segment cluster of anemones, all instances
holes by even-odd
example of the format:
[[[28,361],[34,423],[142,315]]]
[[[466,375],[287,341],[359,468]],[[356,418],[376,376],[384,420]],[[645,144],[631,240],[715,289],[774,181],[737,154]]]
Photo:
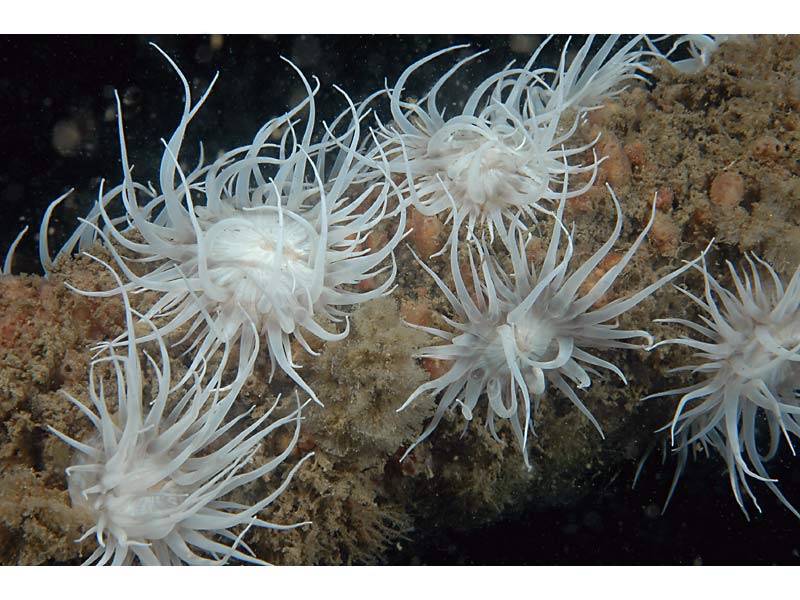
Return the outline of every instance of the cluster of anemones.
[[[393,87],[356,104],[342,91],[347,108],[319,135],[314,100],[318,89],[293,64],[307,94],[291,111],[266,123],[248,144],[185,172],[178,162],[186,130],[214,85],[193,105],[187,80],[166,54],[184,86],[185,105],[178,127],[164,146],[157,187],[136,182],[127,156],[121,106],[117,98],[123,181],[108,191],[102,183],[97,203],[59,253],[87,252],[99,239],[116,262],[115,288],[82,294],[123,298],[127,325],[124,335],[104,344],[90,371],[90,403],[70,398],[97,428],[97,435],[83,442],[55,432],[79,452],[80,459],[67,470],[71,498],[94,514],[98,548],[86,562],[145,564],[259,562],[242,538],[250,526],[281,528],[257,517],[286,487],[300,461],[274,493],[250,507],[222,499],[230,492],[271,472],[293,451],[299,434],[301,406],[267,425],[275,407],[249,426],[227,416],[254,366],[260,348],[265,346],[273,369],[281,368],[313,401],[320,401],[298,371],[292,356],[293,342],[315,355],[305,335],[332,342],[348,336],[347,307],[390,292],[396,274],[393,252],[404,235],[407,206],[431,217],[447,211],[452,227],[447,244],[454,290],[423,260],[417,259],[452,306],[453,316],[441,315],[453,331],[417,326],[445,342],[422,350],[420,356],[449,362],[449,370],[415,390],[399,411],[427,392],[438,397],[438,408],[427,427],[404,457],[435,430],[446,412],[458,407],[467,423],[481,410],[494,437],[498,419],[508,421],[528,467],[528,442],[539,402],[554,390],[567,398],[603,435],[599,424],[576,391],[589,387],[599,367],[627,381],[621,369],[601,356],[604,350],[655,348],[648,331],[619,329],[617,319],[688,268],[702,269],[706,300],[685,293],[709,314],[702,325],[673,318],[710,341],[683,338],[664,341],[697,348],[706,362],[692,369],[708,379],[658,396],[682,394],[670,431],[683,468],[688,450],[698,443],[716,448],[726,460],[738,503],[742,486],[751,497],[747,476],[765,482],[790,509],[762,464],[777,452],[781,436],[800,435],[798,388],[800,275],[796,274],[785,291],[771,266],[769,286],[762,284],[754,261],[744,283],[731,267],[738,297],[720,286],[705,268],[705,254],[629,296],[599,303],[634,256],[655,221],[655,200],[647,225],[624,254],[597,276],[622,232],[622,207],[609,186],[617,218],[612,235],[582,265],[572,267],[573,237],[564,222],[564,205],[594,184],[599,163],[592,140],[577,141],[586,115],[651,70],[645,60],[660,54],[653,43],[636,36],[616,50],[618,36],[611,36],[594,53],[592,36],[569,61],[565,45],[556,68],[535,66],[548,38],[522,67],[509,66],[479,84],[456,115],[446,117],[439,96],[448,79],[481,53],[457,61],[418,102],[402,99],[406,80],[423,65],[462,46],[441,50],[410,65]],[[295,424],[293,440],[278,457],[249,471],[244,470],[265,437],[285,424]],[[526,257],[532,222],[550,218],[552,231],[545,259],[537,266]],[[393,121],[368,131],[363,127],[373,101],[387,95]],[[192,356],[185,374],[175,383],[169,365],[173,346]],[[761,408],[770,430],[770,448],[764,456],[756,445],[756,417]],[[64,195],[47,209],[40,233],[40,254],[46,271],[53,267],[46,238],[49,217]],[[372,232],[394,218],[394,231],[380,248],[366,242]],[[156,291],[158,299],[141,313],[131,308],[130,295]],[[101,372],[113,373],[116,401],[109,403]],[[233,379],[223,384],[230,355],[239,353]],[[7,274],[20,233],[2,267]],[[158,361],[144,351],[147,343],[158,348]],[[465,243],[468,270],[458,261]],[[359,287],[385,271],[382,282]]]
[[[405,234],[404,201],[387,171],[364,185],[365,170],[376,171],[375,161],[362,156],[364,110],[342,92],[348,108],[319,134],[314,101],[317,90],[294,65],[307,96],[287,113],[264,124],[250,144],[225,153],[216,160],[185,173],[179,159],[186,130],[215,84],[193,105],[188,82],[174,62],[164,54],[183,84],[186,103],[178,127],[164,146],[157,187],[134,181],[125,141],[121,102],[117,100],[123,183],[107,191],[101,182],[99,200],[58,254],[88,253],[97,240],[114,259],[116,287],[101,291],[76,291],[96,297],[123,296],[128,324],[122,336],[103,345],[108,355],[92,363],[91,406],[74,400],[99,431],[95,439],[80,441],[58,434],[80,452],[81,459],[67,471],[72,500],[94,512],[98,522],[86,535],[96,534],[99,546],[87,562],[160,564],[240,561],[259,562],[241,538],[250,526],[277,527],[257,517],[288,484],[291,473],[275,493],[250,507],[223,500],[226,494],[273,471],[294,449],[299,432],[300,408],[268,425],[273,409],[246,428],[240,422],[245,415],[225,420],[246,379],[252,374],[259,350],[265,346],[272,366],[270,378],[279,367],[313,400],[322,403],[298,372],[291,353],[294,340],[310,354],[316,354],[305,337],[309,334],[326,341],[341,340],[350,331],[344,308],[388,293],[396,273],[392,252]],[[260,467],[244,472],[262,439],[286,423],[296,423],[294,438],[282,454]],[[112,364],[117,381],[116,405],[110,404],[94,373],[103,364]],[[46,273],[54,266],[47,245],[48,220],[63,196],[50,205],[42,224],[40,252]],[[175,382],[169,370],[171,347],[191,357],[186,372]],[[396,217],[395,231],[380,248],[366,242],[375,228]],[[130,308],[129,296],[154,291],[159,297],[142,313]],[[223,382],[229,356],[238,354],[238,367],[231,381]],[[162,359],[159,365],[142,350],[145,344],[156,344]],[[155,374],[156,391],[148,391],[146,370]],[[4,268],[9,269],[13,248]],[[209,364],[218,364],[209,376]]]
[[[592,41],[590,37],[567,66],[565,46],[557,69],[532,67],[548,38],[523,68],[508,67],[477,86],[459,114],[445,118],[436,101],[442,87],[455,72],[480,54],[465,57],[443,75],[419,102],[403,101],[401,95],[407,79],[420,67],[456,47],[437,52],[409,66],[390,92],[392,123],[380,128],[381,156],[388,156],[391,171],[405,177],[402,184],[417,211],[429,216],[448,211],[452,227],[450,238],[450,270],[455,287],[452,291],[432,269],[420,261],[454,309],[453,319],[442,315],[454,331],[418,327],[446,341],[423,349],[420,356],[447,362],[450,370],[416,389],[402,409],[426,392],[439,396],[438,410],[425,430],[405,456],[434,431],[447,411],[458,406],[466,422],[471,420],[480,401],[486,398],[486,423],[495,437],[495,419],[508,419],[528,467],[527,444],[535,410],[549,383],[563,394],[600,430],[599,424],[574,391],[590,386],[592,367],[607,368],[625,380],[621,370],[586,349],[657,347],[626,342],[633,337],[651,338],[646,331],[617,330],[615,319],[694,264],[689,263],[635,294],[591,310],[631,259],[653,222],[655,204],[650,222],[625,255],[586,292],[589,276],[609,252],[620,234],[620,207],[612,193],[619,220],[611,238],[588,261],[568,275],[573,240],[562,223],[563,204],[593,184],[598,161],[595,155],[588,165],[571,162],[595,144],[569,144],[585,114],[621,90],[623,83],[650,71],[643,59],[656,56],[667,60],[684,45],[691,57],[671,62],[682,73],[703,69],[721,39],[704,36],[680,36],[666,55],[657,49],[657,40],[635,38],[613,53],[617,39],[612,35],[587,63]],[[686,293],[711,316],[701,325],[673,318],[711,340],[678,339],[662,341],[695,347],[708,362],[684,370],[708,374],[705,381],[654,396],[682,395],[670,431],[679,460],[673,490],[691,447],[713,447],[725,458],[736,500],[744,510],[741,488],[755,501],[746,477],[763,482],[796,514],[762,464],[776,455],[782,436],[794,453],[790,435],[799,435],[800,329],[798,322],[798,273],[785,292],[773,268],[759,260],[770,275],[769,286],[763,286],[751,258],[752,276],[743,284],[731,268],[739,299],[720,286],[704,267],[706,302]],[[538,272],[526,259],[526,224],[549,211],[549,201],[559,200],[548,253]],[[475,229],[483,224],[492,239],[497,231],[513,270],[505,272],[485,240],[475,240]],[[461,227],[465,223],[470,278],[468,286],[457,258]],[[771,440],[765,454],[756,445],[756,416],[764,412]],[[570,176],[590,172],[589,182],[572,189]],[[562,229],[568,244],[560,262],[556,260]],[[711,290],[722,299],[724,311],[718,310]],[[650,51],[636,48],[641,40]]]
[[[592,367],[606,367],[625,379],[618,367],[586,351],[592,349],[640,347],[623,340],[639,336],[651,343],[647,332],[616,330],[614,320],[688,267],[683,267],[629,298],[592,310],[630,260],[651,227],[653,217],[624,257],[583,294],[590,277],[615,244],[621,232],[621,208],[613,195],[618,219],[612,237],[582,266],[569,273],[573,237],[566,232],[567,248],[558,262],[565,203],[593,186],[599,161],[591,151],[596,141],[575,143],[577,129],[589,112],[650,69],[644,61],[653,53],[639,48],[641,38],[634,38],[614,52],[619,36],[612,36],[589,58],[594,39],[590,37],[569,62],[565,45],[557,68],[534,67],[536,59],[549,42],[549,37],[522,68],[511,66],[481,82],[468,98],[461,113],[445,118],[436,101],[443,84],[461,67],[479,55],[465,57],[440,78],[418,103],[400,99],[406,80],[423,65],[458,46],[432,54],[407,68],[389,94],[393,123],[381,128],[376,155],[388,158],[389,168],[398,176],[415,209],[428,216],[448,210],[452,228],[449,239],[451,272],[455,293],[423,262],[456,313],[457,320],[445,318],[457,333],[423,327],[448,343],[423,349],[421,356],[449,362],[450,371],[416,389],[403,408],[427,391],[441,396],[434,418],[406,455],[433,432],[447,410],[457,405],[469,422],[481,398],[488,399],[487,424],[494,435],[496,418],[509,420],[528,467],[527,441],[536,406],[549,384],[565,395],[600,431],[600,426],[572,389],[590,386]],[[527,229],[537,216],[549,215],[555,220],[547,258],[538,270],[526,259]],[[491,242],[498,236],[514,270],[505,272],[493,253],[492,244],[476,238],[477,227],[487,228]],[[458,257],[461,224],[465,225],[472,285],[465,285]],[[574,157],[590,154],[589,164],[573,164]],[[582,185],[569,184],[580,174],[589,175]],[[475,251],[480,259],[480,269],[476,269]]]

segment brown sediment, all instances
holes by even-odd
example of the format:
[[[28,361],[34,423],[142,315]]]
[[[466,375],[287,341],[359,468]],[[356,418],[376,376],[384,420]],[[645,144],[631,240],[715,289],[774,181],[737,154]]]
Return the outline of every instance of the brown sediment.
[[[341,342],[327,344],[312,364],[307,380],[326,406],[309,405],[306,409],[299,442],[300,452],[314,451],[315,455],[298,473],[290,488],[276,501],[279,507],[273,516],[280,522],[312,521],[313,525],[278,534],[267,530],[254,533],[250,541],[259,555],[281,564],[359,564],[380,562],[385,549],[404,541],[413,523],[407,498],[395,493],[393,481],[404,477],[398,468],[398,450],[412,441],[431,411],[433,403],[423,401],[397,414],[398,398],[405,398],[426,379],[426,374],[411,357],[410,350],[420,345],[426,337],[401,323],[396,301],[392,298],[381,298],[365,304],[353,313],[351,334]],[[267,393],[268,383],[253,382],[252,393]]]
[[[14,466],[10,468],[4,468],[0,486],[0,564],[13,565],[35,565],[47,562],[68,563],[92,552],[96,542],[93,538],[81,544],[76,542],[92,524],[90,515],[71,507],[67,491],[48,481],[46,477],[31,468]]]
[[[680,75],[665,64],[660,64],[651,79],[656,83],[651,93],[639,88],[621,96],[590,118],[599,128],[609,128],[625,147],[642,147],[647,158],[643,167],[633,170],[630,186],[615,188],[625,207],[642,206],[631,217],[643,215],[643,198],[650,200],[655,189],[668,188],[673,193],[670,217],[680,231],[678,241],[683,249],[700,246],[705,238],[716,237],[720,251],[736,258],[744,251],[755,251],[785,273],[794,269],[800,259],[800,239],[799,235],[800,164],[797,160],[800,141],[800,88],[795,84],[800,73],[800,39],[796,36],[759,36],[750,41],[722,44],[707,67],[695,75]]]
[[[462,528],[486,524],[516,511],[569,504],[598,490],[622,465],[632,469],[656,427],[668,421],[675,405],[667,399],[643,407],[638,399],[664,388],[666,370],[687,360],[680,348],[602,352],[603,358],[619,366],[628,379],[628,386],[609,373],[578,394],[604,430],[605,440],[569,400],[550,389],[541,400],[529,444],[533,472],[527,471],[512,433],[501,423],[498,443],[483,426],[482,408],[464,432],[464,420],[458,411],[446,416],[436,431],[401,464],[398,457],[423,430],[434,406],[433,398],[421,397],[405,411],[395,412],[418,385],[442,373],[448,367],[412,358],[420,347],[437,343],[437,338],[405,327],[400,318],[430,327],[448,328],[438,313],[453,317],[452,308],[404,244],[397,251],[398,287],[391,297],[369,302],[354,312],[350,336],[342,342],[313,344],[321,356],[300,358],[304,376],[326,406],[307,406],[297,450],[282,472],[307,452],[315,452],[280,498],[261,517],[283,525],[309,519],[314,524],[290,531],[250,530],[247,539],[262,557],[280,564],[338,564],[380,562],[387,549],[442,527]],[[612,233],[616,214],[604,182],[612,183],[624,213],[623,233],[613,255],[618,260],[642,230],[655,197],[658,217],[647,239],[603,301],[630,295],[696,256],[712,237],[718,239],[708,264],[724,283],[723,259],[738,261],[747,250],[756,252],[787,276],[800,262],[800,67],[800,38],[789,36],[722,44],[707,68],[695,75],[681,75],[664,63],[651,76],[652,90],[635,86],[593,113],[580,135],[587,140],[600,133],[600,149],[610,155],[594,188],[568,203],[567,218],[575,223],[575,266],[593,253]],[[72,461],[70,449],[46,430],[49,424],[81,440],[90,427],[59,390],[85,399],[91,342],[115,337],[124,327],[119,299],[85,299],[64,288],[63,280],[83,289],[105,289],[116,285],[104,268],[85,258],[64,260],[51,279],[0,276],[0,563],[77,562],[94,548],[92,539],[79,546],[74,541],[87,526],[86,516],[70,508],[63,469]],[[687,315],[683,297],[669,285],[620,318],[620,328],[649,330],[658,340],[676,334],[668,325],[652,324],[652,318]],[[449,225],[412,215],[418,234],[407,239],[426,263],[451,287],[449,251],[429,259],[447,237]],[[291,398],[295,385],[279,373],[268,383],[268,361],[261,361],[239,404],[257,406],[253,419],[281,393]],[[289,431],[267,441],[255,461],[256,465],[281,451],[292,437]],[[529,258],[540,263],[552,228],[546,220],[540,229],[544,237],[528,247]],[[237,493],[252,501],[275,488],[276,478]],[[688,271],[683,280],[692,285],[698,276]],[[463,247],[458,262],[469,266]],[[379,230],[372,243],[387,237]]]
[[[91,541],[80,546],[74,542],[87,522],[86,515],[71,509],[65,483],[64,470],[71,462],[71,451],[46,428],[52,426],[71,435],[85,435],[88,431],[83,417],[59,390],[63,390],[80,397],[86,393],[86,383],[91,344],[115,335],[121,331],[123,313],[119,301],[86,298],[72,292],[63,285],[65,273],[54,273],[49,280],[34,276],[0,276],[0,434],[0,538],[12,541],[0,544],[3,564],[38,564],[55,561],[68,562],[77,560],[93,546]],[[85,259],[69,260],[69,279],[76,285],[88,284],[87,290],[103,284],[105,278]]]

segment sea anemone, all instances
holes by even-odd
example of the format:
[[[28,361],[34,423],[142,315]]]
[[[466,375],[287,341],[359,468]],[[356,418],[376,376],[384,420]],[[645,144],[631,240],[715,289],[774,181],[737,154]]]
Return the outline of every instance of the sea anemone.
[[[717,35],[691,34],[677,36],[665,36],[647,40],[648,44],[658,56],[669,62],[671,66],[681,73],[688,74],[696,74],[708,66],[714,53],[718,50],[720,44],[729,40],[745,40],[748,36],[723,34]],[[669,51],[664,53],[658,50],[656,44],[668,38],[672,39],[673,43]],[[676,53],[689,56],[685,58],[675,59],[670,58]]]
[[[423,348],[419,356],[451,362],[451,367],[445,374],[418,387],[399,410],[408,406],[423,393],[442,394],[433,418],[424,432],[406,452],[406,456],[435,430],[447,410],[458,404],[466,421],[470,421],[480,400],[487,397],[487,424],[496,438],[494,418],[509,420],[528,469],[527,441],[533,415],[549,383],[570,400],[603,435],[600,425],[572,388],[584,389],[591,385],[590,373],[596,374],[595,366],[614,372],[626,385],[627,381],[619,367],[587,351],[617,348],[639,349],[644,347],[623,340],[639,337],[651,345],[652,339],[647,331],[618,329],[617,318],[689,268],[690,263],[668,274],[631,296],[613,300],[598,308],[592,308],[605,294],[629,262],[652,227],[655,216],[655,199],[648,223],[625,254],[585,291],[595,271],[620,237],[622,217],[619,202],[609,186],[617,217],[615,227],[609,239],[580,267],[568,274],[573,248],[572,237],[561,222],[568,194],[562,192],[547,253],[538,271],[526,258],[527,241],[523,235],[524,227],[516,220],[502,240],[508,251],[513,273],[506,273],[484,240],[475,244],[480,258],[480,275],[470,246],[469,259],[473,295],[463,279],[457,257],[458,240],[455,236],[450,250],[450,264],[455,286],[455,293],[427,266],[420,261],[453,307],[458,320],[441,316],[456,332],[408,324],[445,340],[445,344]],[[563,231],[567,242],[562,258],[558,261]]]
[[[248,376],[241,370],[232,382],[222,383],[231,346],[226,344],[218,365],[211,373],[205,360],[189,373],[191,383],[182,388],[172,387],[170,363],[166,343],[152,322],[133,310],[120,280],[127,325],[126,354],[117,353],[114,344],[102,343],[100,352],[90,365],[89,403],[67,396],[95,426],[97,433],[86,441],[78,441],[50,427],[55,434],[79,452],[77,461],[67,469],[68,486],[73,505],[85,508],[96,522],[78,542],[95,535],[99,545],[84,564],[181,564],[222,564],[232,559],[253,563],[262,563],[241,539],[251,526],[286,530],[303,524],[283,526],[266,522],[256,516],[285,490],[297,469],[311,454],[300,460],[273,493],[250,506],[223,499],[229,493],[270,474],[294,451],[299,434],[300,408],[268,424],[278,402],[247,427],[241,423],[251,410],[225,421]],[[282,426],[294,423],[293,439],[279,455],[258,467],[245,472],[261,441]],[[151,328],[161,358],[157,361],[138,345],[134,329],[134,315]],[[117,386],[106,386],[98,371],[113,369]],[[251,369],[256,358],[257,346],[244,358]]]
[[[732,490],[738,504],[747,516],[741,488],[760,511],[747,477],[763,482],[792,513],[800,518],[800,514],[783,495],[763,465],[777,454],[783,436],[794,455],[791,436],[800,437],[800,266],[785,289],[776,271],[768,263],[755,256],[745,256],[747,265],[739,274],[730,262],[726,261],[736,292],[726,289],[709,273],[705,261],[697,267],[704,279],[704,294],[701,298],[682,288],[677,288],[701,309],[700,324],[686,319],[668,318],[659,321],[683,325],[700,336],[668,339],[655,344],[653,348],[665,345],[682,345],[694,349],[699,364],[679,367],[671,371],[691,373],[693,382],[689,386],[653,394],[645,399],[680,395],[673,421],[663,429],[669,429],[672,446],[680,456],[667,501],[671,498],[690,452],[701,448],[707,453],[711,447],[725,459]],[[769,434],[769,446],[765,454],[759,446],[759,422],[764,423]],[[761,271],[769,276],[762,282]]]
[[[611,36],[592,57],[588,64],[584,64],[593,42],[591,35],[567,68],[566,59],[568,43],[564,46],[558,68],[533,67],[537,58],[550,39],[545,40],[523,67],[508,66],[479,84],[466,101],[460,114],[445,117],[438,95],[445,83],[461,68],[485,52],[479,52],[461,60],[444,74],[420,101],[404,101],[401,96],[407,81],[418,69],[445,53],[466,47],[456,46],[436,52],[415,62],[402,73],[394,87],[388,91],[393,122],[379,129],[380,149],[388,158],[391,172],[406,177],[409,196],[415,208],[428,217],[451,209],[449,216],[456,230],[466,220],[468,236],[472,236],[476,224],[487,225],[492,236],[495,229],[502,231],[510,219],[520,217],[535,222],[543,201],[557,201],[564,192],[569,198],[582,194],[593,184],[599,162],[596,156],[587,164],[572,164],[562,159],[566,155],[571,160],[590,150],[596,141],[576,143],[573,137],[586,112],[602,105],[604,100],[620,92],[626,81],[643,78],[640,72],[650,72],[643,59],[653,53],[634,49],[641,38],[634,38],[615,54],[610,55],[619,36]],[[577,189],[566,189],[566,177],[590,172],[589,181]]]
[[[164,54],[183,82],[185,103],[180,125],[165,146],[160,169],[160,192],[133,182],[126,149],[120,101],[117,97],[119,131],[124,179],[121,186],[101,195],[85,224],[103,221],[102,236],[128,281],[124,288],[133,293],[156,291],[162,296],[144,315],[157,324],[163,337],[184,329],[183,341],[194,336],[187,352],[194,352],[194,363],[214,353],[223,343],[241,342],[240,358],[249,355],[259,336],[266,337],[273,375],[277,365],[318,403],[315,393],[300,376],[292,359],[291,336],[308,352],[316,355],[303,336],[302,329],[325,341],[340,340],[348,334],[348,323],[341,332],[325,330],[317,320],[340,321],[347,316],[339,307],[353,305],[389,292],[397,269],[392,259],[391,273],[371,290],[358,292],[353,286],[390,268],[378,266],[389,256],[404,234],[405,216],[398,190],[387,176],[366,187],[353,186],[368,166],[356,149],[361,141],[360,122],[365,116],[340,89],[349,106],[325,131],[320,141],[312,140],[316,120],[314,98],[320,83],[313,88],[294,64],[308,95],[289,112],[264,124],[250,145],[227,152],[210,165],[198,167],[186,175],[179,167],[178,158],[186,128],[211,90],[211,86],[193,107],[188,82],[173,61]],[[372,229],[399,211],[397,231],[382,247],[372,252],[365,246]],[[65,250],[86,249],[98,232],[86,226],[74,233]],[[120,197],[126,214],[111,219],[107,206]],[[307,111],[305,128],[298,134],[299,113]],[[118,290],[91,293],[97,296],[117,294]],[[334,133],[341,123],[347,123],[352,118],[343,132]],[[144,342],[155,338],[155,332],[139,339]],[[142,204],[136,194],[145,196],[148,202]],[[144,274],[141,268],[156,265]]]

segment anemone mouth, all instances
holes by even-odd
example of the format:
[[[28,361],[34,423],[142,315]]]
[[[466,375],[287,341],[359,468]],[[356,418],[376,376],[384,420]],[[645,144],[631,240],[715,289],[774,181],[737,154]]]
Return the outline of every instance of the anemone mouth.
[[[554,359],[558,353],[558,345],[556,341],[556,328],[546,319],[541,319],[530,316],[520,323],[511,326],[516,346],[520,355],[529,361],[540,362]]]
[[[431,170],[424,174],[430,184],[441,178],[442,186],[438,191],[440,196],[449,193],[459,207],[468,213],[475,214],[483,221],[491,218],[491,214],[498,211],[520,209],[530,204],[532,198],[546,196],[550,180],[547,168],[537,156],[526,156],[518,149],[499,139],[487,139],[478,135],[473,139],[452,144],[452,150],[442,149],[431,155],[442,157],[431,161]],[[420,196],[426,197],[425,185],[421,185]],[[436,191],[429,191],[427,195],[434,195]]]
[[[261,268],[266,269],[278,265],[283,271],[293,265],[310,266],[317,236],[312,226],[305,220],[292,213],[284,219],[273,211],[249,211],[238,218],[222,220],[208,230],[209,262],[211,268],[228,266],[235,268],[239,265],[255,269]]]
[[[220,303],[230,310],[239,307],[260,330],[265,320],[279,315],[283,324],[292,307],[302,307],[310,313],[322,290],[314,264],[323,248],[319,249],[320,239],[312,224],[294,212],[264,207],[259,210],[246,211],[237,217],[224,218],[211,226],[200,241],[205,247],[206,266],[197,273],[198,278],[206,280],[204,285],[215,290],[214,296],[226,298]],[[295,328],[288,326],[289,333]]]
[[[427,216],[449,211],[456,222],[467,221],[470,235],[477,223],[502,230],[505,222],[523,216],[536,223],[538,212],[550,212],[540,203],[558,200],[565,188],[565,182],[570,174],[590,173],[590,182],[576,190],[567,190],[569,198],[582,194],[593,184],[599,162],[595,156],[588,164],[571,164],[563,159],[590,151],[596,140],[568,149],[559,148],[554,136],[557,128],[500,119],[496,122],[467,115],[457,115],[435,130],[426,127],[413,134],[401,134],[393,140],[389,138],[388,145],[394,145],[393,171],[405,171],[412,203]],[[568,138],[576,131],[577,121],[562,137]]]

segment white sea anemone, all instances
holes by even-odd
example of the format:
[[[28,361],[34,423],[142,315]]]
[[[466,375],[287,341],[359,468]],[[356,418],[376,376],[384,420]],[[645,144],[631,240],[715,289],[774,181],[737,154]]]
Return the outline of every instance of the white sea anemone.
[[[302,525],[278,526],[256,516],[273,502],[288,486],[294,474],[309,455],[300,460],[272,493],[251,506],[223,499],[230,492],[271,474],[295,448],[299,434],[300,410],[268,423],[277,403],[249,426],[243,423],[250,410],[232,419],[226,419],[248,376],[241,370],[232,382],[222,383],[231,346],[226,344],[218,366],[210,372],[205,360],[189,373],[190,384],[179,388],[173,387],[167,345],[155,326],[132,309],[123,290],[128,335],[125,354],[117,353],[114,344],[102,344],[104,354],[93,360],[90,368],[89,403],[67,396],[93,424],[98,433],[89,439],[81,442],[51,428],[55,434],[79,452],[77,461],[67,469],[69,491],[73,504],[87,509],[96,522],[79,541],[94,535],[99,545],[85,564],[206,564],[223,564],[233,558],[244,562],[262,563],[241,539],[251,526],[285,530]],[[292,440],[279,455],[255,469],[245,470],[263,440],[283,425],[295,424]],[[135,316],[151,328],[160,354],[158,361],[138,346],[133,330]],[[117,385],[107,386],[97,372],[111,366]],[[244,358],[251,369],[256,358],[257,346]]]
[[[643,59],[653,53],[634,49],[641,39],[636,37],[612,55],[618,36],[611,36],[586,64],[593,40],[591,36],[566,67],[567,42],[557,69],[533,66],[549,39],[545,40],[523,67],[509,66],[480,83],[466,101],[460,114],[445,117],[438,94],[445,83],[465,65],[483,53],[479,52],[461,60],[443,75],[419,101],[403,101],[402,96],[407,80],[421,67],[445,53],[466,47],[456,46],[436,52],[414,63],[405,70],[389,93],[393,122],[380,129],[381,145],[393,173],[405,176],[411,201],[416,209],[429,216],[449,210],[456,229],[465,221],[470,236],[478,223],[488,226],[492,236],[494,229],[505,230],[507,220],[520,216],[535,222],[543,201],[557,201],[565,191],[569,198],[582,194],[593,184],[598,162],[596,155],[588,164],[571,164],[562,158],[575,159],[592,148],[596,140],[581,144],[575,142],[574,135],[586,112],[602,105],[603,101],[621,91],[626,81],[643,78],[640,72],[650,72]],[[566,189],[566,177],[580,173],[590,173],[589,181],[577,189]]]
[[[718,49],[721,43],[731,40],[745,40],[749,36],[721,34],[716,35],[694,34],[687,34],[679,36],[665,36],[647,40],[649,46],[654,50],[657,55],[666,60],[678,71],[685,74],[697,74],[710,64],[711,58]],[[658,50],[656,44],[666,39],[671,39],[673,43],[669,51],[664,53]],[[676,53],[689,55],[685,58],[675,59],[671,58]]]
[[[266,339],[273,374],[277,365],[318,402],[316,395],[300,376],[292,359],[291,338],[296,339],[307,352],[316,354],[304,339],[303,329],[324,340],[340,340],[348,334],[348,323],[341,332],[325,330],[317,320],[340,321],[347,314],[340,309],[388,293],[396,272],[392,252],[404,234],[405,216],[398,190],[387,176],[366,187],[353,187],[367,165],[356,150],[361,140],[360,120],[365,117],[342,91],[349,106],[316,141],[312,139],[316,122],[314,98],[320,84],[313,88],[295,66],[308,95],[289,112],[264,124],[250,145],[229,151],[213,163],[184,174],[177,162],[186,129],[211,89],[193,107],[188,83],[176,65],[167,57],[184,85],[185,103],[181,122],[165,147],[160,170],[160,192],[135,183],[127,156],[119,97],[118,118],[124,180],[121,186],[101,196],[86,222],[103,221],[102,235],[128,281],[124,288],[133,293],[156,291],[162,296],[144,315],[158,325],[160,335],[166,336],[184,329],[184,339],[194,338],[187,352],[194,352],[196,362],[216,351],[224,343],[241,342],[241,357],[248,356],[260,335]],[[374,227],[399,211],[397,230],[383,247],[371,252],[365,245]],[[359,292],[353,286],[390,268],[378,266],[392,255],[391,271],[375,289]],[[76,232],[65,248],[86,248],[97,233],[86,227]],[[106,207],[119,197],[126,212],[122,218],[111,218]],[[304,130],[297,132],[301,111],[306,111]],[[110,290],[92,295],[113,295],[119,290]],[[339,133],[334,132],[342,122],[348,125]],[[154,333],[139,340],[155,339]],[[142,265],[151,269],[141,274]]]
[[[783,495],[763,465],[777,454],[783,436],[794,455],[792,436],[800,437],[800,267],[796,270],[786,289],[773,267],[756,256],[745,256],[747,264],[740,275],[731,263],[727,262],[736,293],[724,288],[709,272],[704,260],[700,267],[704,282],[704,295],[699,297],[684,289],[677,288],[701,309],[700,322],[674,318],[659,320],[684,326],[700,336],[668,339],[652,346],[678,344],[697,350],[698,364],[676,368],[674,372],[690,372],[692,382],[689,386],[654,394],[647,398],[681,396],[673,420],[665,429],[669,429],[672,445],[680,457],[667,502],[671,498],[690,451],[715,449],[725,461],[732,489],[737,502],[747,516],[741,488],[760,510],[747,478],[763,482],[800,519],[800,514]],[[760,422],[765,424],[770,444],[764,453],[758,442]],[[759,267],[769,276],[763,282]]]
[[[470,247],[469,254],[472,292],[463,280],[457,258],[457,238],[451,244],[450,261],[455,287],[455,293],[425,264],[420,263],[434,279],[454,309],[456,319],[443,318],[455,332],[410,325],[442,338],[447,343],[424,348],[419,356],[451,362],[448,373],[422,385],[412,393],[400,411],[424,393],[441,394],[436,412],[426,430],[407,451],[407,455],[434,431],[447,410],[458,405],[466,421],[471,420],[481,399],[487,398],[487,424],[495,436],[495,418],[509,420],[528,468],[527,442],[533,415],[549,383],[562,393],[602,432],[600,425],[572,388],[584,389],[590,386],[596,366],[614,372],[627,385],[624,373],[616,366],[589,351],[615,348],[638,349],[645,347],[625,341],[637,337],[643,338],[646,345],[652,343],[651,334],[642,330],[622,330],[614,320],[686,270],[688,265],[673,271],[631,296],[614,300],[598,308],[592,308],[609,289],[636,252],[652,226],[655,215],[655,200],[649,222],[625,254],[586,291],[592,275],[619,239],[622,225],[622,213],[615,195],[609,186],[617,216],[616,225],[610,237],[585,263],[569,274],[569,265],[573,252],[573,240],[561,221],[568,194],[562,194],[546,256],[538,271],[527,259],[523,227],[516,220],[502,240],[508,251],[513,273],[507,273],[492,254],[485,240],[476,245],[480,259],[480,275]],[[558,261],[563,230],[567,243]]]

